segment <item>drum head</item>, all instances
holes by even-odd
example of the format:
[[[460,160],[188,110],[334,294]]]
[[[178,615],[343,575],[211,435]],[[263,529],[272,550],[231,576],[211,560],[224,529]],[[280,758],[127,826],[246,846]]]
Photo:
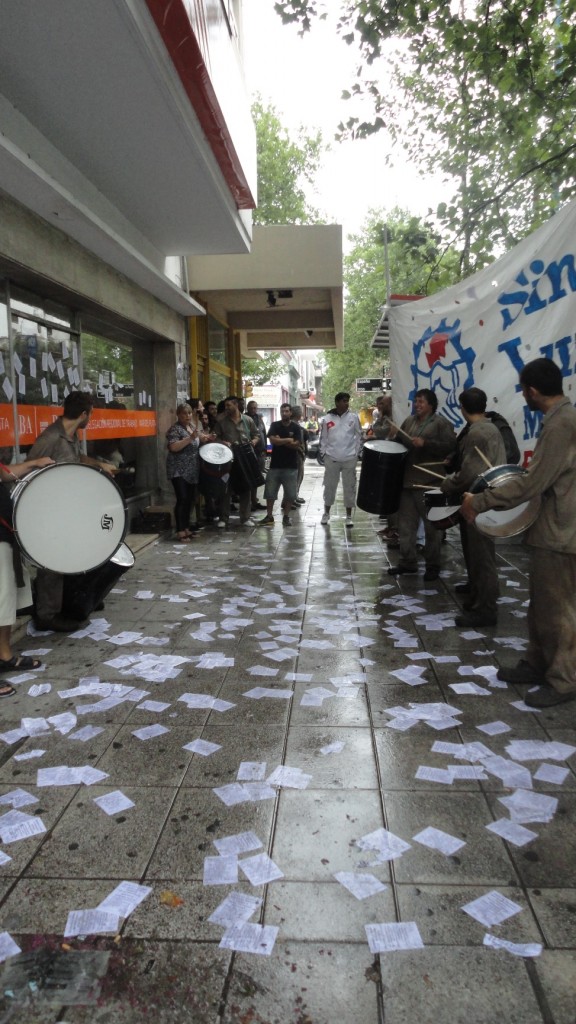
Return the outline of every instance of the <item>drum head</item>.
[[[37,566],[63,574],[81,573],[97,567],[108,561],[122,543],[127,527],[126,512],[123,495],[111,477],[105,471],[87,465],[59,464],[38,470],[22,480],[14,492],[14,526],[16,537],[24,555]]]
[[[535,520],[539,514],[541,502],[540,496],[536,496],[529,501],[510,509],[504,510],[491,509],[478,514],[474,523],[481,533],[494,538],[510,538],[524,532]]]
[[[406,455],[407,449],[402,445],[397,442],[388,440],[372,440],[366,441],[363,447],[363,450],[367,449],[371,451],[393,455]]]
[[[200,447],[199,452],[201,458],[206,462],[213,465],[223,465],[232,461],[233,457],[232,450],[225,445],[217,443],[209,443]]]
[[[456,515],[459,511],[459,505],[451,506],[444,505],[441,507],[433,507],[428,510],[427,515],[428,520],[433,523],[437,523]]]

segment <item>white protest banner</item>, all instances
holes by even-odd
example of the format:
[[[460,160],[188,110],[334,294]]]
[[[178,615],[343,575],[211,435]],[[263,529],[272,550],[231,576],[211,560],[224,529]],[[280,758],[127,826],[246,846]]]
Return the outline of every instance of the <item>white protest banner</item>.
[[[458,394],[472,385],[483,389],[488,395],[488,410],[497,411],[509,421],[520,447],[522,466],[530,460],[540,428],[541,414],[528,409],[518,383],[519,372],[528,361],[544,356],[552,359],[562,369],[564,393],[575,402],[576,342],[576,199],[493,264],[460,283],[434,295],[395,306],[389,310],[391,370],[393,386],[394,421],[399,424],[411,413],[415,391],[431,387],[438,399],[438,410],[458,431],[464,424],[458,405]]]

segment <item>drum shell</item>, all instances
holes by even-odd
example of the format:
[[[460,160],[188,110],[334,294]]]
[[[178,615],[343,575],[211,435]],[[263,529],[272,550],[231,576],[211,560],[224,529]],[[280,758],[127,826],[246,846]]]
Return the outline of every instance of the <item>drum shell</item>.
[[[459,505],[454,505],[452,496],[446,495],[439,489],[431,489],[424,494],[424,503],[427,513],[426,517],[433,527],[441,530],[445,530],[458,524],[460,520],[459,509]],[[445,514],[441,514],[444,509]]]
[[[112,559],[102,565],[85,573],[65,576],[64,581],[63,594],[62,615],[87,618],[96,607],[103,601],[115,584],[134,564],[134,556],[129,547],[122,543]]]
[[[233,453],[234,459],[231,474],[232,486],[237,494],[256,489],[264,484],[265,480],[260,470],[258,459],[252,444],[242,442],[233,445]]]
[[[491,509],[478,514],[475,521],[475,525],[479,532],[493,538],[508,539],[519,535],[529,528],[538,516],[541,504],[540,495],[509,509]],[[494,467],[477,477],[470,489],[471,493],[478,494],[488,488],[497,488],[515,476],[524,475],[527,471],[519,466],[513,464]]]
[[[222,444],[216,442],[212,442],[200,447],[200,472],[207,477],[214,479],[220,479],[227,476],[231,471],[231,465],[233,457],[230,448]]]
[[[82,464],[63,463],[44,467],[31,472],[17,483],[12,492],[15,537],[24,557],[35,566],[65,575],[86,572],[106,563],[118,549],[123,541],[127,530],[127,517],[124,496],[110,475],[98,467]]]
[[[404,463],[407,450],[401,445],[395,442],[383,440],[366,441],[363,447],[361,468],[357,498],[358,507],[368,513],[383,516],[392,514],[398,510],[401,496],[404,472]]]

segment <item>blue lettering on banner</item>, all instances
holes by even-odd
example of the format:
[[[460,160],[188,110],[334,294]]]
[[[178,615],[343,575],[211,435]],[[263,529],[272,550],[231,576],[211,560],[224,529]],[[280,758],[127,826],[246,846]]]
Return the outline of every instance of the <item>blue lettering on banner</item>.
[[[554,260],[547,267],[541,259],[536,259],[531,262],[529,268],[530,277],[522,270],[517,276],[514,281],[521,286],[519,290],[501,293],[497,300],[500,305],[511,308],[501,309],[503,331],[509,328],[523,312],[528,315],[543,309],[548,305],[566,297],[567,289],[572,293],[576,292],[576,271],[573,253],[567,253],[558,260]]]
[[[531,410],[526,404],[524,407],[524,429],[523,440],[526,441],[538,436],[541,430],[542,414],[539,410]]]
[[[463,423],[458,400],[460,392],[474,384],[473,368],[476,357],[475,349],[462,344],[459,318],[450,327],[444,317],[436,328],[428,327],[417,342],[413,343],[413,355],[414,361],[411,367],[414,385],[408,397],[412,402],[417,391],[425,387],[433,390],[436,394],[444,416],[457,427]]]

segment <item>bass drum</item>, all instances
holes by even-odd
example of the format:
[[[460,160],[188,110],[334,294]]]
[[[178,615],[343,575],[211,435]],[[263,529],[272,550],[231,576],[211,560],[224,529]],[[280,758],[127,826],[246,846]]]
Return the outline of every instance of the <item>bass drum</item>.
[[[233,444],[232,487],[235,493],[239,494],[256,489],[264,484],[265,480],[260,470],[258,459],[252,444],[247,441]]]
[[[519,535],[529,528],[536,519],[540,511],[541,499],[539,495],[510,509],[492,509],[478,514],[475,521],[476,528],[482,533],[490,537],[506,539]],[[525,475],[526,470],[516,465],[505,465],[492,468],[483,473],[475,480],[470,489],[471,493],[476,494],[480,493],[486,489],[495,489],[518,475]]]
[[[398,510],[402,488],[404,469],[404,462],[407,450],[404,446],[394,441],[382,440],[372,440],[365,443],[362,450],[362,459],[357,498],[357,506],[365,512],[381,516],[391,515]]]
[[[115,553],[123,541],[127,530],[126,507],[122,493],[108,473],[96,467],[80,464],[58,464],[35,470],[19,482],[12,491],[15,536],[24,557],[38,567],[66,575],[86,572],[106,563]]]
[[[453,526],[457,525],[460,520],[459,505],[454,505],[450,504],[450,498],[439,489],[431,489],[424,494],[424,502],[427,513],[426,517],[431,524],[438,529],[445,530]]]

